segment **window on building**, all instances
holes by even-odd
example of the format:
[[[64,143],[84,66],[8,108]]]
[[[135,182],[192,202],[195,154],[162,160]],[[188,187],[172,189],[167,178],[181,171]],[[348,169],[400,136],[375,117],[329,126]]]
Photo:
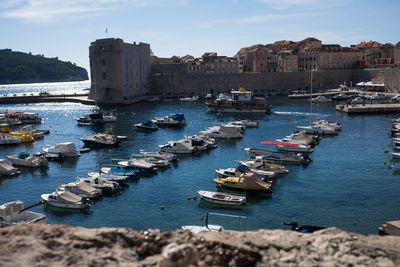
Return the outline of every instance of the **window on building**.
[[[106,72],[103,72],[102,74],[103,80],[106,80]]]
[[[106,65],[105,60],[106,59],[102,59],[102,66],[105,66]]]

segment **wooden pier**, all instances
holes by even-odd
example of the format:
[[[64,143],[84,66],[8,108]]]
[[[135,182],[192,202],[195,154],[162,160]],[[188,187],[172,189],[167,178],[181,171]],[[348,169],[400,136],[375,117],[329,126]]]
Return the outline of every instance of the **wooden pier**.
[[[56,102],[70,102],[79,103],[87,105],[95,105],[95,101],[88,98],[88,94],[61,94],[55,95],[51,94],[46,96],[34,95],[24,95],[6,96],[0,97],[0,104],[12,104],[33,103]]]
[[[395,113],[400,112],[400,103],[396,103],[394,104],[353,104],[345,105],[347,104],[336,105],[336,111],[337,111],[349,114],[357,114],[378,113]]]

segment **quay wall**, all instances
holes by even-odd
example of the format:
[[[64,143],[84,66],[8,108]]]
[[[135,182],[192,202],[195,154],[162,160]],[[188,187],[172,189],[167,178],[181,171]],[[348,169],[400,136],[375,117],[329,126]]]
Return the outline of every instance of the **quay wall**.
[[[193,75],[170,71],[169,73],[152,73],[150,80],[150,95],[160,95],[166,97],[178,97],[196,95],[200,93],[218,93],[225,92],[242,87],[248,90],[259,92],[271,92],[287,94],[293,90],[310,90],[311,76],[309,71],[303,72],[275,72],[253,73]],[[355,84],[361,81],[368,81],[381,72],[377,69],[370,70],[340,70],[318,71],[313,71],[313,91],[321,91],[333,88],[337,88],[340,84],[346,83],[348,85]]]

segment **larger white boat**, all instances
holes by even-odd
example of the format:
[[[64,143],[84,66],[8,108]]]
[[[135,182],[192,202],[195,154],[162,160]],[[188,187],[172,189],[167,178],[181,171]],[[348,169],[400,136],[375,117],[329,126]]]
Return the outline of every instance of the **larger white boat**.
[[[168,144],[163,145],[159,145],[161,151],[175,154],[192,154],[194,151],[194,147],[189,143],[181,140],[179,141],[169,141]]]
[[[246,113],[268,113],[271,108],[267,102],[266,97],[255,97],[252,91],[247,91],[241,87],[239,90],[231,90],[231,97],[220,97],[216,99],[207,99],[206,104],[208,110],[218,112],[223,112]]]
[[[277,164],[269,163],[264,160],[263,161],[263,156],[258,156],[254,159],[246,160],[244,161],[236,160],[236,162],[247,167],[251,169],[261,170],[268,171],[272,171],[278,175],[283,175],[288,173],[289,172],[283,165]]]
[[[29,156],[29,154],[24,152],[21,152],[18,156],[16,155],[12,155],[6,156],[7,159],[11,161],[13,165],[19,166],[36,168],[39,167],[44,167],[48,166],[48,162],[46,158],[42,155],[35,155]]]
[[[219,126],[216,126],[210,127],[206,130],[202,131],[199,132],[199,135],[204,135],[213,138],[234,139],[239,139],[243,138],[243,134],[241,132],[239,127],[235,125],[223,125]]]
[[[92,147],[98,147],[96,148],[105,147],[113,147],[118,146],[119,142],[118,138],[116,136],[108,134],[109,133],[100,133],[93,135],[84,137],[79,139],[84,142],[85,146]]]
[[[76,148],[75,144],[72,142],[66,142],[64,143],[60,143],[55,146],[42,148],[44,149],[43,150],[46,154],[46,158],[51,157],[64,157],[62,158],[69,157],[79,157],[80,153]]]
[[[0,205],[0,228],[2,227],[22,224],[31,223],[38,223],[45,224],[47,223],[47,219],[45,215],[38,213],[24,210],[24,204],[21,200],[17,200]]]
[[[142,159],[138,159],[133,157],[130,157],[130,159],[126,161],[119,161],[117,164],[123,168],[132,169],[138,170],[144,172],[153,172],[157,171],[157,167],[156,164],[150,163]]]
[[[62,208],[77,209],[82,209],[89,208],[91,205],[88,199],[80,196],[68,191],[62,191],[56,190],[58,191],[48,194],[42,194],[41,197],[43,201],[47,204],[53,206]]]

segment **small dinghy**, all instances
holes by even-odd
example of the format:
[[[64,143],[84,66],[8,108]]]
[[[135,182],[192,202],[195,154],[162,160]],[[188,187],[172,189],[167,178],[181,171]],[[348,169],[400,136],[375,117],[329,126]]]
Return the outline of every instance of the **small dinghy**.
[[[29,153],[23,152],[21,152],[18,156],[14,155],[12,155],[6,156],[7,159],[11,161],[13,165],[19,166],[36,168],[39,167],[44,167],[48,166],[48,162],[46,158],[42,155],[38,154],[35,154],[29,157]]]
[[[138,130],[150,131],[154,131],[159,129],[157,125],[152,121],[148,121],[143,123],[134,124],[134,127]]]
[[[89,208],[91,205],[88,199],[80,196],[68,191],[64,191],[56,190],[58,191],[48,194],[42,194],[41,197],[43,201],[47,204],[56,207],[74,209],[82,209]]]
[[[227,205],[235,206],[244,205],[246,202],[246,197],[244,196],[234,195],[225,193],[208,191],[199,190],[197,193],[200,197],[202,200],[216,204],[220,204]]]

